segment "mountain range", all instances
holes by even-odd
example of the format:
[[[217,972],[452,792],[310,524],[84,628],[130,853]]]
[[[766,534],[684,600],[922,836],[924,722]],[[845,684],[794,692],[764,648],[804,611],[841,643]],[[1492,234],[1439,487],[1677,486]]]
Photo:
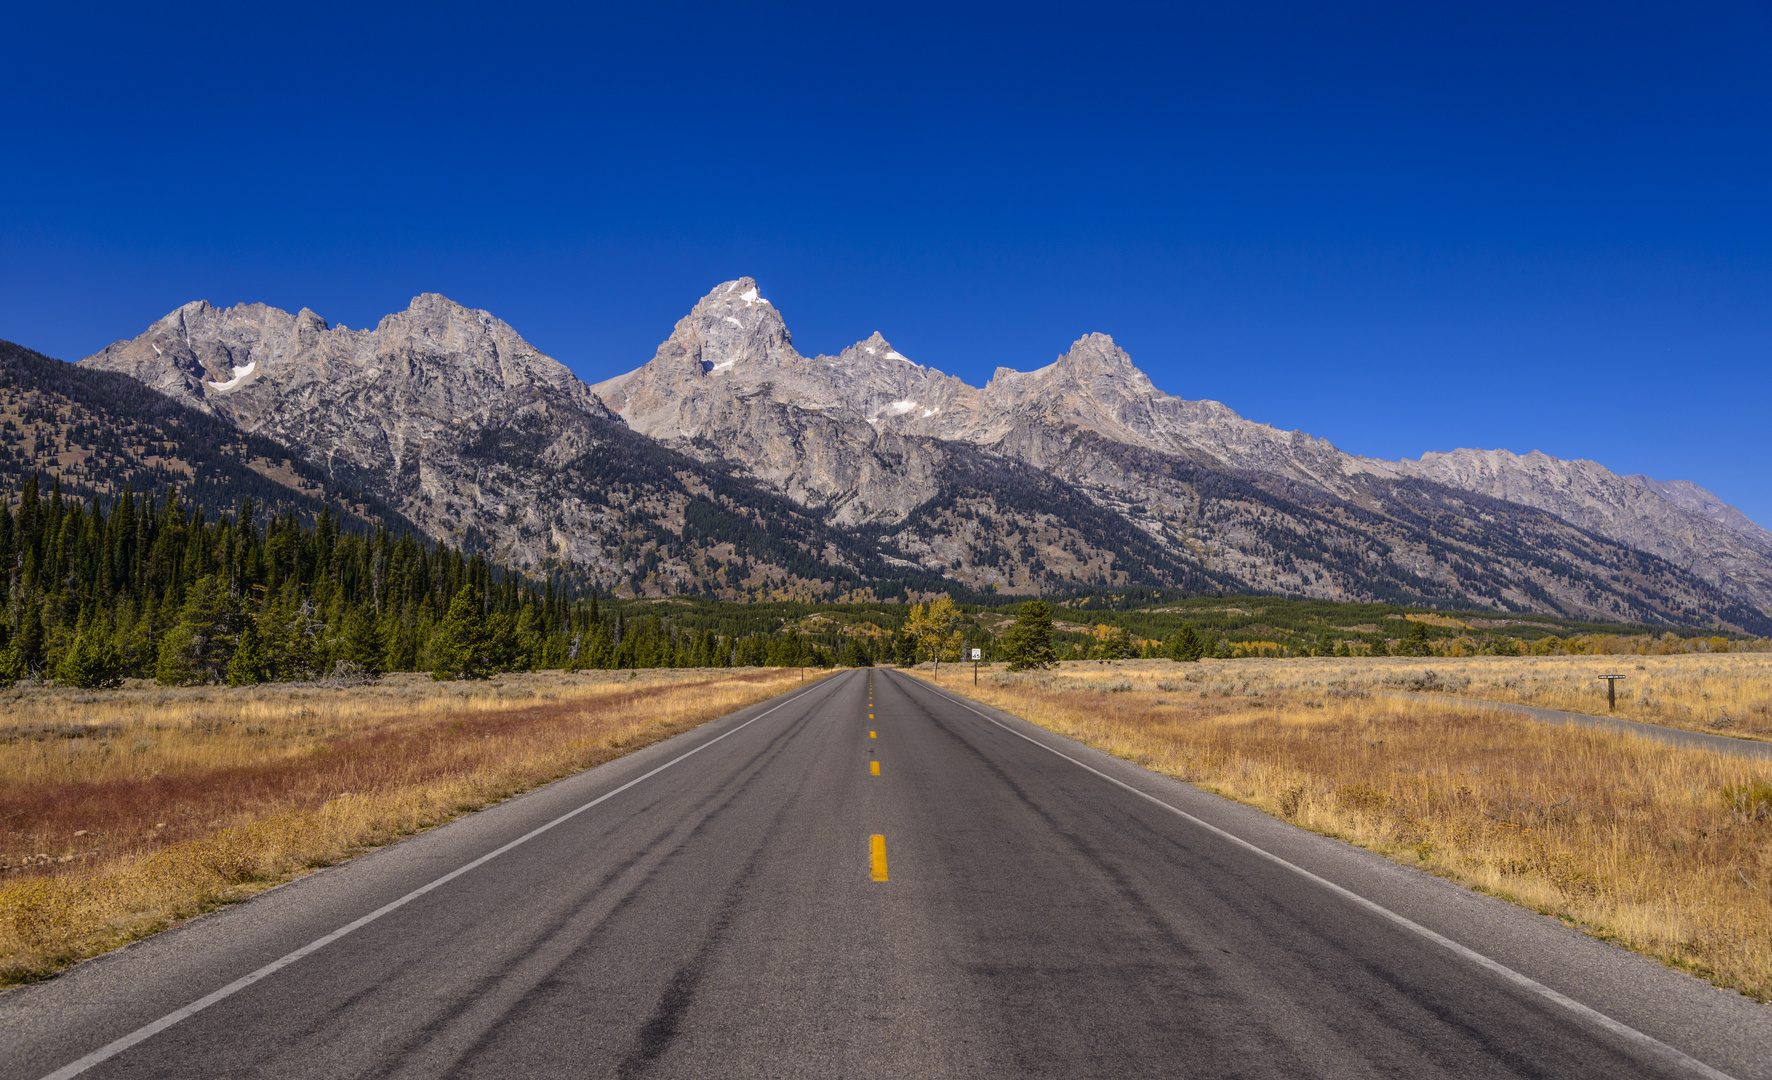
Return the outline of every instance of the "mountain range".
[[[1000,367],[982,388],[913,361],[877,333],[833,356],[802,356],[779,312],[748,277],[717,285],[680,320],[647,363],[590,386],[494,316],[428,293],[369,330],[330,325],[318,315],[247,303],[222,310],[198,300],[78,363],[81,370],[125,376],[239,433],[288,448],[290,457],[434,537],[480,549],[525,569],[575,573],[605,586],[656,595],[694,591],[731,598],[850,598],[952,591],[1024,595],[1134,586],[1241,591],[1772,631],[1772,535],[1695,483],[1616,475],[1597,463],[1496,450],[1456,450],[1398,462],[1348,455],[1324,439],[1248,421],[1220,403],[1164,394],[1106,334],[1086,334],[1049,365],[1025,372]]]
[[[114,496],[128,488],[139,494],[161,494],[175,484],[185,504],[211,514],[237,511],[243,498],[253,499],[260,520],[290,514],[310,520],[327,507],[346,524],[358,530],[377,522],[396,530],[414,528],[399,512],[372,494],[342,484],[276,440],[243,432],[218,417],[197,412],[123,375],[68,364],[0,340],[0,484],[17,493],[29,475],[52,474],[65,494],[79,497]]]

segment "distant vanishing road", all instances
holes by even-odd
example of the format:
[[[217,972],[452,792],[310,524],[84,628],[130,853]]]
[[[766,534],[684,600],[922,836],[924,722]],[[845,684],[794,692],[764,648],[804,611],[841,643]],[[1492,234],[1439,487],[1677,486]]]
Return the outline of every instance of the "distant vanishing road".
[[[0,995],[0,1078],[715,1077],[1772,1077],[1770,1011],[1546,920],[1112,759],[896,672],[847,672],[156,937],[42,985]]]

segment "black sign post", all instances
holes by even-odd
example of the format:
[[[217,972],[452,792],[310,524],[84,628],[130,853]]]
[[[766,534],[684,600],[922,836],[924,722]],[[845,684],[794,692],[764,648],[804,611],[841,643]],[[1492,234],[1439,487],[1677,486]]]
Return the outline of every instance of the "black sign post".
[[[1609,711],[1615,711],[1616,704],[1615,693],[1616,682],[1626,677],[1621,674],[1605,674],[1597,677],[1597,678],[1608,682],[1608,701]]]

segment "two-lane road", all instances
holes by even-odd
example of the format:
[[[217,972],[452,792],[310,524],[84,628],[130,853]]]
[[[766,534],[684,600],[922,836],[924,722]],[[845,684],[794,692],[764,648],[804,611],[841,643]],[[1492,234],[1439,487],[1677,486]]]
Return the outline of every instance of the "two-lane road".
[[[1635,1031],[1648,1033],[1740,1076],[1772,1075],[1765,1011],[1540,920],[1102,757],[893,672],[849,672],[218,914],[0,1001],[0,1077],[42,1078],[256,972],[261,976],[85,1068],[84,1077],[1064,1077],[1180,1076],[1617,1077],[1708,1075]],[[1624,1030],[1561,1004],[1506,970],[1524,971],[1629,1026]],[[1507,966],[1499,972],[1385,914],[1397,910]],[[1264,856],[1170,809],[1198,814],[1295,865]],[[1362,904],[1298,869],[1303,866],[1382,905]]]

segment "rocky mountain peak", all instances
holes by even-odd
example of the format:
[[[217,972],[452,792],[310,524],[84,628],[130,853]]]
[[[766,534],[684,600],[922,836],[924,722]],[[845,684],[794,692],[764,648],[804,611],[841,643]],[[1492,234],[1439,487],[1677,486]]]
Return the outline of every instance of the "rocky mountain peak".
[[[1086,390],[1115,397],[1153,396],[1167,398],[1133,362],[1129,355],[1106,334],[1090,333],[1076,340],[1067,352],[1048,365],[1030,372],[1022,372],[1006,367],[998,367],[986,389],[997,385],[999,392],[1021,394],[1035,392],[1046,394],[1063,390]]]
[[[405,311],[384,316],[373,332],[365,332],[355,341],[351,358],[358,368],[389,372],[392,358],[407,355],[423,357],[428,365],[437,365],[473,383],[492,384],[509,391],[539,386],[581,395],[585,387],[565,366],[531,346],[510,325],[485,310],[470,308],[435,292],[415,296]],[[339,338],[351,333],[340,327],[331,333]]]
[[[867,338],[840,352],[838,359],[842,361],[856,361],[861,359],[891,361],[919,368],[922,367],[894,349],[877,329]]]
[[[1772,551],[1772,532],[1755,523],[1736,507],[1726,503],[1705,488],[1686,480],[1658,481],[1641,474],[1632,474],[1624,479],[1658,495],[1687,512],[1704,517]]]
[[[740,363],[757,360],[779,362],[799,359],[784,321],[771,303],[761,295],[753,278],[744,277],[721,284],[698,301],[688,316],[679,321],[671,339],[661,346],[658,356],[665,356],[673,344],[681,348],[685,356],[692,356],[706,375],[728,370]]]
[[[154,325],[175,328],[182,328],[189,322],[201,322],[215,313],[216,309],[206,299],[199,299],[180,306],[157,321]]]
[[[663,529],[690,545],[682,457],[653,455],[651,439],[716,467],[693,482],[709,491],[729,482],[738,506],[781,495],[838,531],[865,524],[861,548],[831,548],[846,567],[874,560],[1017,589],[1188,576],[1209,561],[1215,584],[1347,599],[1412,596],[1516,610],[1553,608],[1627,619],[1714,619],[1743,626],[1772,617],[1772,539],[1696,484],[1618,477],[1593,462],[1470,449],[1396,462],[1351,457],[1324,440],[1247,420],[1221,404],[1163,394],[1108,334],[1085,334],[1048,365],[1026,373],[1000,367],[983,390],[903,356],[877,331],[834,356],[801,357],[780,315],[750,277],[723,282],[697,301],[643,366],[589,389],[496,317],[427,292],[368,331],[328,325],[318,314],[247,303],[223,310],[195,300],[87,360],[296,448],[335,476],[379,493],[433,536],[482,537],[525,564],[582,560],[638,584],[645,571],[609,541]],[[1106,522],[1087,544],[1079,523]],[[671,575],[711,574],[681,561]],[[623,502],[606,499],[616,485],[630,485]]]
[[[337,386],[349,380],[391,381],[409,377],[440,378],[461,389],[463,405],[495,388],[501,393],[542,386],[588,399],[584,386],[562,365],[533,348],[504,321],[433,292],[415,297],[406,310],[383,317],[374,330],[355,331],[330,324],[308,307],[294,314],[257,302],[218,310],[203,300],[183,305],[132,340],[119,342],[80,362],[86,366],[122,372],[205,411],[219,413],[252,430],[256,417],[282,399],[315,384]]]
[[[1156,412],[1175,400],[1158,389],[1107,334],[1091,333],[1077,340],[1066,354],[1044,367],[1024,373],[1000,367],[982,392],[986,410],[1001,414],[1040,413],[1048,423],[1076,425],[1134,445],[1163,446],[1164,426]]]
[[[653,359],[638,369],[594,385],[591,390],[631,423],[646,414],[669,426],[665,413],[675,414],[676,403],[703,379],[722,381],[741,367],[756,365],[793,365],[801,360],[781,315],[760,292],[757,283],[747,276],[720,284],[698,301],[657,350]]]
[[[294,314],[259,303],[218,310],[203,302],[184,305],[131,341],[119,342],[80,362],[83,367],[117,371],[252,432],[299,448],[333,475],[378,490],[434,536],[460,536],[467,528],[487,529],[493,517],[506,524],[501,540],[531,562],[541,557],[551,541],[533,520],[519,530],[510,523],[535,502],[536,487],[554,474],[547,466],[515,478],[500,469],[501,440],[520,430],[528,451],[553,455],[552,464],[580,458],[615,418],[568,369],[529,344],[503,320],[435,293],[424,293],[368,331],[332,325],[308,308]]]
[[[1065,355],[1059,358],[1054,365],[1056,372],[1081,380],[1103,380],[1123,384],[1125,392],[1137,395],[1157,395],[1161,393],[1144,373],[1134,365],[1130,357],[1109,335],[1096,332],[1079,338]]]

